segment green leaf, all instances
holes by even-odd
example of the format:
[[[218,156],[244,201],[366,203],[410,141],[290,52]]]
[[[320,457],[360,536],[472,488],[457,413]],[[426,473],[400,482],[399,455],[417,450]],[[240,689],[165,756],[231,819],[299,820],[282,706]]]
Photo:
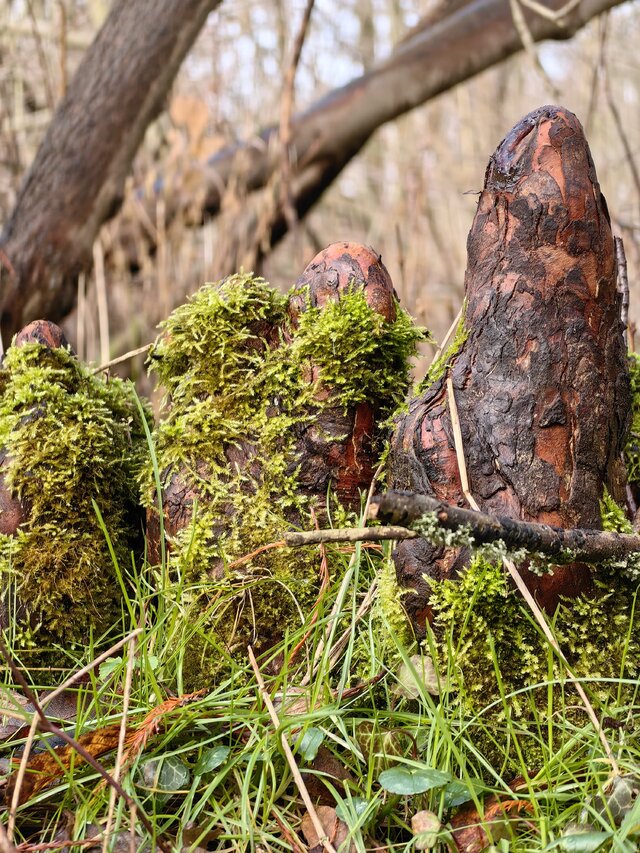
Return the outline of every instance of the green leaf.
[[[319,728],[311,727],[305,731],[298,747],[299,754],[307,761],[311,761],[315,759],[319,748],[324,738],[323,732]]]
[[[587,831],[585,832],[574,832],[563,837],[558,843],[560,849],[569,853],[592,853],[600,848],[613,835],[609,832],[595,831]]]
[[[370,803],[368,800],[360,797],[353,797],[349,800],[343,800],[336,805],[336,816],[350,827],[354,825],[357,821],[366,811]]]
[[[145,787],[149,788],[155,795],[158,802],[163,803],[170,799],[173,794],[187,787],[191,776],[189,769],[183,761],[175,755],[146,761],[141,767],[142,776]]]
[[[102,680],[106,680],[122,663],[122,656],[110,658],[102,663],[99,668],[99,678]]]
[[[226,761],[230,752],[230,747],[220,745],[203,750],[201,755],[195,767],[194,772],[197,775],[203,775],[216,769]]]
[[[447,784],[444,793],[444,808],[451,808],[462,804],[469,801],[472,796],[471,792],[466,784],[460,781],[454,780]]]
[[[378,780],[382,788],[392,793],[407,795],[422,793],[431,789],[441,787],[452,781],[452,776],[448,773],[427,767],[419,769],[405,766],[397,766],[381,773]]]

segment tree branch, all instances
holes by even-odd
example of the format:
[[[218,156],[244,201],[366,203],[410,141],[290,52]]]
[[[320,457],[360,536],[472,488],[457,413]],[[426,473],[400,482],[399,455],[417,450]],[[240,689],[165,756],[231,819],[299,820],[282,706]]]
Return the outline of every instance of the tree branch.
[[[299,217],[304,214],[341,170],[362,148],[377,128],[521,50],[522,42],[513,21],[508,0],[469,0],[453,3],[447,14],[426,17],[396,48],[387,60],[369,72],[324,96],[292,120],[291,161],[296,164],[296,174],[303,189],[297,201]],[[204,212],[211,216],[219,212],[225,189],[233,179],[239,179],[247,192],[265,187],[279,166],[277,145],[272,144],[279,128],[267,128],[257,139],[228,147],[211,158]],[[593,17],[619,4],[621,0],[584,0],[560,21],[548,19],[526,8],[523,14],[533,41],[570,38]],[[563,0],[550,0],[548,8],[553,14],[563,7]],[[285,221],[274,232],[274,242],[287,231]],[[308,173],[313,170],[315,181]]]
[[[105,22],[82,61],[53,118],[33,164],[24,181],[14,209],[0,237],[0,252],[10,263],[0,263],[0,319],[4,335],[10,335],[27,322],[41,316],[57,320],[66,315],[75,301],[78,272],[90,268],[93,243],[101,225],[117,211],[122,199],[124,180],[147,127],[161,110],[172,81],[211,10],[219,4],[220,0],[116,0]]]
[[[408,492],[391,491],[373,498],[368,517],[393,526],[321,530],[285,533],[283,538],[287,546],[294,547],[333,542],[378,541],[411,539],[421,535],[410,527],[425,515],[433,513],[441,528],[453,531],[468,528],[476,545],[488,544],[501,540],[510,548],[542,553],[552,557],[565,559],[568,552],[573,560],[586,563],[597,563],[611,559],[620,559],[640,552],[640,535],[626,534],[584,529],[563,529],[544,524],[521,521],[501,516],[495,516],[449,505],[432,497]]]

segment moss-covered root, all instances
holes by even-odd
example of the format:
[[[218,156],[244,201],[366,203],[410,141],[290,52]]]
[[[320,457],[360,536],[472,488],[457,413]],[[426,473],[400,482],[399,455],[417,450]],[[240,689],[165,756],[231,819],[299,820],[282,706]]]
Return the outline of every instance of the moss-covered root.
[[[205,287],[168,319],[152,354],[152,366],[167,390],[168,413],[154,434],[162,478],[165,527],[169,535],[170,569],[195,591],[190,621],[199,634],[188,646],[193,684],[213,679],[221,664],[220,648],[245,654],[247,642],[262,649],[271,645],[310,611],[318,592],[318,571],[313,554],[260,550],[293,521],[307,525],[310,502],[326,504],[328,492],[336,488],[341,499],[356,499],[359,486],[368,486],[383,441],[380,425],[404,399],[409,380],[408,363],[422,334],[396,302],[391,281],[374,251],[341,243],[318,256],[289,295],[280,295],[261,279],[242,274]],[[155,514],[151,470],[145,484],[151,518]],[[257,553],[234,568],[239,558]]]
[[[298,477],[299,488],[309,495],[325,495],[332,487],[340,499],[348,504],[357,503],[361,491],[370,485],[380,455],[381,423],[404,399],[407,389],[407,355],[415,346],[417,331],[405,313],[400,311],[391,278],[379,255],[374,250],[355,243],[340,242],[331,245],[316,255],[303,272],[290,299],[290,311],[296,332],[295,345],[309,365],[309,380],[319,379],[313,406],[322,401],[312,428],[305,426],[298,431],[295,459],[300,466]]]
[[[76,359],[60,329],[45,320],[30,324],[16,336],[0,367],[0,584],[2,588],[2,628],[17,658],[40,681],[56,680],[56,669],[69,663],[67,653],[105,635],[121,613],[121,592],[109,548],[92,503],[100,508],[118,563],[124,571],[130,563],[129,549],[140,539],[141,530],[137,478],[147,448],[133,385],[111,378],[107,383],[94,375]]]

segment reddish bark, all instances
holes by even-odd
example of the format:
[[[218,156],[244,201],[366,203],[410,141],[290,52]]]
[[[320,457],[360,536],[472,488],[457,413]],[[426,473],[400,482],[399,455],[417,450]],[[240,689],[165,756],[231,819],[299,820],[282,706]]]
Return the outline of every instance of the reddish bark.
[[[373,444],[376,434],[376,419],[378,413],[374,404],[364,403],[345,413],[341,404],[323,409],[312,426],[305,428],[298,442],[293,467],[300,465],[298,477],[301,489],[309,495],[325,496],[331,484],[341,499],[347,503],[358,502],[360,490],[368,488],[373,477],[376,453]],[[333,244],[318,254],[305,269],[297,284],[308,287],[310,307],[321,307],[338,298],[342,292],[355,286],[363,289],[368,304],[389,322],[396,319],[396,296],[390,276],[379,255],[371,249],[358,244],[345,242]],[[306,307],[306,297],[302,295],[291,299],[290,310],[293,322]],[[320,392],[323,399],[331,399],[332,388],[325,388]],[[309,376],[309,382],[317,378]]]
[[[341,404],[324,407],[312,423],[300,427],[290,465],[290,473],[295,471],[301,493],[320,498],[323,503],[330,485],[345,503],[359,503],[361,489],[367,489],[373,477],[377,451],[375,446],[377,410],[375,404],[363,403],[346,411]],[[301,314],[309,308],[321,308],[329,302],[340,298],[340,294],[353,287],[362,288],[369,305],[389,321],[395,319],[396,297],[391,279],[378,254],[371,249],[357,244],[344,242],[333,244],[318,254],[305,269],[297,284],[309,290],[292,296],[289,307],[291,322],[295,325]],[[173,476],[163,494],[164,527],[171,538],[191,521],[193,504],[198,493],[180,473]],[[230,471],[246,470],[249,474],[248,482],[260,480],[260,449],[247,441],[229,446],[226,451]],[[159,561],[159,525],[156,511],[152,508],[148,513],[147,524],[150,560]],[[267,329],[262,327],[258,336],[273,346],[279,342],[285,346],[290,338],[289,330]],[[318,400],[330,401],[334,390],[330,387],[322,387],[318,393]],[[226,521],[222,516],[219,529],[212,532],[212,536],[221,535]],[[319,378],[313,368],[308,378],[310,383]]]
[[[471,492],[483,511],[565,527],[600,528],[599,502],[605,485],[615,497],[624,500],[621,452],[630,406],[629,378],[616,289],[614,250],[609,218],[583,131],[576,117],[560,107],[544,107],[523,118],[505,138],[491,158],[468,243],[465,326],[469,333],[450,369],[460,421]],[[391,487],[431,494],[447,502],[464,504],[456,459],[445,377],[412,401],[409,412],[397,423],[390,456]],[[415,626],[421,632],[429,615],[429,588],[425,577],[453,577],[468,555],[436,548],[424,541],[410,540],[397,547],[396,562],[400,583],[418,593],[405,599]],[[591,577],[585,565],[556,567],[554,574],[540,577],[524,569],[524,580],[543,606],[553,611],[561,595],[573,596],[590,589]]]

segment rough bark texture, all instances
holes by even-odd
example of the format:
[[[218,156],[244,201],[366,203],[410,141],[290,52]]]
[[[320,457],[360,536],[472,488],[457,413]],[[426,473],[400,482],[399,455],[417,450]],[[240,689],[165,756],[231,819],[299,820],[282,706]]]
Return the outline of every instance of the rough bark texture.
[[[292,462],[292,470],[299,466],[298,479],[301,489],[307,494],[321,497],[327,494],[328,487],[332,486],[340,498],[347,503],[359,502],[360,490],[368,488],[373,477],[377,454],[375,448],[377,411],[374,405],[367,402],[345,411],[338,398],[336,406],[323,409],[312,426],[304,429],[297,442],[296,457]],[[393,322],[396,316],[395,292],[389,273],[376,252],[357,243],[334,243],[318,254],[305,269],[297,284],[303,286],[308,285],[311,307],[322,307],[329,301],[338,299],[340,293],[355,286],[363,289],[368,304],[388,321]],[[289,305],[293,322],[304,308],[303,297],[294,297]],[[325,388],[321,392],[323,399],[330,399],[335,389]],[[313,382],[318,376],[310,375],[308,381]]]
[[[369,488],[380,449],[378,425],[379,412],[374,403],[363,403],[345,409],[335,388],[321,386],[317,399],[323,403],[336,397],[336,405],[328,405],[320,410],[313,423],[294,426],[295,446],[287,473],[295,474],[300,492],[324,504],[329,488],[333,488],[343,502],[359,504],[361,490]],[[358,244],[343,242],[333,244],[321,252],[309,263],[296,284],[309,290],[292,296],[289,305],[289,315],[294,326],[306,308],[321,308],[349,289],[361,287],[369,305],[389,322],[396,318],[396,296],[390,276],[379,255],[371,249]],[[196,490],[189,485],[190,477],[175,474],[163,494],[164,525],[170,539],[192,520],[193,503],[198,497]],[[229,445],[225,452],[230,472],[246,471],[248,485],[261,479],[260,449],[247,440]],[[160,557],[160,532],[157,512],[152,508],[146,516],[150,559],[157,562]],[[289,332],[262,328],[255,334],[272,346],[289,344]],[[220,519],[220,527],[212,532],[215,537],[222,534],[226,523],[231,523],[234,510],[231,504]],[[315,366],[307,376],[310,384],[319,379]]]
[[[160,111],[167,92],[182,61],[211,10],[220,0],[116,0],[101,30],[87,52],[62,102],[58,107],[33,164],[26,177],[13,212],[0,238],[0,320],[4,336],[13,334],[26,322],[40,315],[59,320],[72,308],[75,298],[78,272],[90,266],[92,246],[101,224],[118,210],[122,197],[124,181],[147,126]]]
[[[628,372],[615,280],[614,248],[609,218],[583,131],[575,116],[559,107],[544,107],[523,118],[503,140],[491,158],[468,243],[465,325],[468,335],[450,369],[460,421],[471,492],[484,512],[563,527],[601,528],[599,502],[604,485],[616,497],[624,501],[621,453],[630,405]],[[397,423],[390,456],[391,487],[425,493],[452,504],[464,505],[455,452],[445,375],[412,401],[407,415]],[[466,555],[413,540],[398,545],[396,560],[399,582],[418,593],[406,598],[415,627],[422,631],[429,612],[429,589],[423,575],[439,578],[454,577]],[[561,595],[574,596],[589,589],[591,578],[585,565],[557,567],[553,575],[537,576],[525,570],[525,580],[541,604],[552,611]]]

